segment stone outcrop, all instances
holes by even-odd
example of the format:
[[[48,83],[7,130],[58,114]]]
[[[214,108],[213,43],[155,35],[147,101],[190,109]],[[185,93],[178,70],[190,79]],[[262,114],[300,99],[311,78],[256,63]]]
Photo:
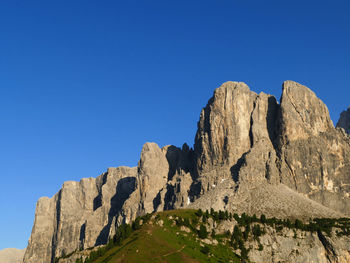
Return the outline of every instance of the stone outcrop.
[[[342,128],[349,134],[350,134],[350,106],[347,110],[342,112],[340,116],[340,118],[337,124],[337,127]]]
[[[326,106],[310,89],[295,82],[287,81],[283,85],[283,90],[280,104],[272,95],[252,92],[247,85],[241,82],[227,82],[214,91],[214,95],[201,112],[193,150],[185,143],[182,148],[172,146],[160,147],[154,143],[146,143],[143,147],[140,160],[137,167],[131,168],[123,167],[111,168],[105,173],[95,179],[91,178],[83,179],[79,182],[66,182],[58,193],[51,198],[41,198],[37,204],[35,221],[24,259],[24,263],[53,262],[54,258],[78,250],[105,244],[114,234],[120,223],[129,222],[142,214],[171,209],[186,208],[221,209],[259,215],[261,213],[282,218],[339,217],[350,214],[350,137],[341,129],[334,128]],[[347,115],[343,113],[337,126],[346,129]]]
[[[0,262],[3,263],[20,263],[23,261],[23,257],[25,252],[25,249],[7,248],[6,249],[0,250]]]

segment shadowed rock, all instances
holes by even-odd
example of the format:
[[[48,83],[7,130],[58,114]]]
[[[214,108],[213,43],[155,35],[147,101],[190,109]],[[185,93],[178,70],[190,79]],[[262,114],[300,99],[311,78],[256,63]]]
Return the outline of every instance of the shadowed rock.
[[[340,116],[340,118],[337,124],[337,127],[342,128],[349,134],[350,134],[350,106],[347,110],[342,112]]]

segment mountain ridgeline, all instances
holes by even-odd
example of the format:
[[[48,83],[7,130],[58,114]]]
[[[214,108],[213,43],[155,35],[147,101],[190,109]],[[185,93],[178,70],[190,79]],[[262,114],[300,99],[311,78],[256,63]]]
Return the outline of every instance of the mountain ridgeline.
[[[242,82],[227,82],[215,90],[214,94],[206,106],[201,112],[193,149],[185,144],[180,148],[173,146],[160,147],[154,143],[147,143],[143,146],[138,166],[132,168],[126,167],[110,168],[104,173],[96,178],[85,178],[78,182],[65,182],[61,190],[51,198],[44,197],[39,199],[37,203],[34,224],[24,258],[24,263],[53,263],[55,259],[71,253],[104,244],[115,235],[118,227],[148,213],[166,210],[188,208],[207,210],[214,209],[235,213],[252,215],[305,220],[312,218],[337,218],[350,216],[350,136],[350,110],[343,112],[336,129],[331,121],[327,107],[309,88],[292,81],[285,81],[283,85],[283,89],[280,103],[271,95],[263,93],[257,94]]]

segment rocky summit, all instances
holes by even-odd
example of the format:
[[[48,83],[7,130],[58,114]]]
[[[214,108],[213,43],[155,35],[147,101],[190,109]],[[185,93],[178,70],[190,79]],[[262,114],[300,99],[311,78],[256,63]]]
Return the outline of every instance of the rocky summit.
[[[241,82],[227,82],[216,89],[213,96],[201,111],[193,149],[186,144],[180,148],[173,146],[160,147],[154,143],[146,143],[143,147],[138,167],[126,167],[110,168],[104,173],[96,178],[85,178],[78,182],[65,182],[61,190],[51,198],[43,197],[37,203],[34,224],[24,258],[24,263],[44,263],[53,262],[58,258],[79,251],[105,244],[113,237],[121,224],[128,223],[145,214],[159,211],[185,208],[222,210],[234,213],[292,219],[308,220],[312,218],[338,218],[350,216],[350,138],[348,134],[350,127],[350,109],[342,113],[336,129],[331,121],[327,107],[309,88],[292,81],[285,81],[283,86],[281,99],[279,103],[274,96],[263,93],[258,94],[250,90],[246,84]],[[328,258],[328,262],[347,262],[343,252],[350,251],[350,242],[342,243],[334,237],[332,242],[336,244],[341,243],[342,253]],[[320,250],[330,250],[329,241],[319,240]],[[312,254],[313,250],[305,247],[303,252]],[[264,255],[264,260],[273,262],[268,254]],[[252,254],[251,259],[258,260],[256,254]],[[316,234],[310,239],[318,239]]]

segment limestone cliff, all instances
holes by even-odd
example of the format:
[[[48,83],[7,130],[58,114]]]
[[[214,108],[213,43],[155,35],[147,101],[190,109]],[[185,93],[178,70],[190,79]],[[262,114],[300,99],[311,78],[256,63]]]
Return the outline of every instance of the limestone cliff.
[[[278,136],[278,148],[277,152],[279,157],[278,163],[280,171],[280,179],[282,183],[299,192],[305,194],[310,198],[328,207],[344,213],[349,213],[350,203],[350,142],[346,136],[334,127],[330,119],[327,107],[323,103],[311,90],[294,82],[288,81],[283,84],[283,92],[281,100],[281,110],[279,115]]]
[[[83,179],[79,182],[66,182],[58,193],[51,198],[42,198],[38,201],[33,229],[24,258],[24,263],[53,262],[54,258],[79,250],[106,243],[114,234],[117,227],[124,222],[128,222],[143,214],[158,211],[188,207],[207,209],[211,208],[273,216],[282,218],[339,217],[350,214],[350,138],[340,129],[334,128],[326,106],[310,89],[295,82],[287,81],[283,84],[282,98],[280,103],[271,95],[251,91],[247,85],[241,82],[227,82],[214,91],[214,95],[201,112],[193,150],[185,144],[181,149],[174,146],[160,147],[154,143],[146,143],[143,147],[138,167],[130,168],[125,167],[109,168],[107,172],[96,178]],[[339,127],[347,128],[346,114],[342,114]]]
[[[91,178],[85,178],[78,182],[65,182],[62,188],[56,195],[51,198],[46,197],[39,199],[37,204],[33,229],[24,258],[24,262],[42,263],[53,262],[54,258],[66,255],[76,250],[92,247],[107,242],[110,231],[113,232],[113,219],[120,211],[122,203],[128,198],[130,194],[134,191],[137,173],[136,168],[120,167],[118,168],[109,168],[107,172],[101,175],[95,179]]]
[[[197,171],[202,188],[201,193],[208,191],[221,182],[222,180],[231,179],[237,184],[243,181],[267,181],[277,183],[278,172],[275,164],[276,154],[273,145],[276,129],[276,119],[278,112],[279,105],[273,96],[262,93],[258,95],[254,92],[250,91],[246,84],[238,82],[226,82],[219,88],[215,90],[214,96],[208,103],[201,113],[196,136],[194,148],[196,159]],[[252,162],[251,165],[246,162]]]

